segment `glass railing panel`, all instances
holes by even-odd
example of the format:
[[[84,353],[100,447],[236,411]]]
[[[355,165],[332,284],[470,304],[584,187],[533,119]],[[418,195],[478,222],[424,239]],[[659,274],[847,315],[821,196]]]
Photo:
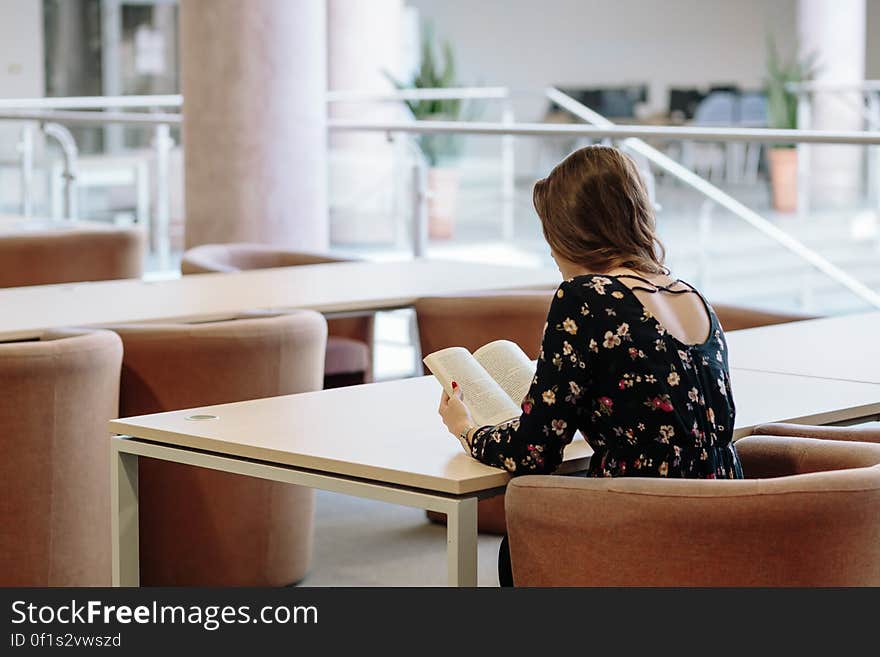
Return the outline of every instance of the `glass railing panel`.
[[[787,248],[730,210],[713,201],[668,173],[652,166],[659,230],[667,248],[670,262],[682,277],[688,277],[719,302],[747,304],[767,309],[800,311],[817,314],[832,314],[872,309],[871,303],[837,280],[808,263],[799,250]],[[735,198],[768,222],[769,226],[782,230],[807,250],[819,256],[856,282],[875,292],[880,290],[880,214],[873,203],[865,172],[860,172],[858,192],[835,200],[827,193],[817,193],[815,198],[822,201],[803,212],[798,211],[796,200],[792,209],[775,204],[771,181],[762,162],[754,182],[732,184],[720,179],[713,183],[721,191]],[[847,146],[850,150],[865,152],[865,147]]]
[[[37,219],[61,220],[72,217],[76,219],[122,226],[133,225],[142,226],[148,236],[146,268],[148,272],[176,268],[183,245],[184,208],[183,195],[183,158],[179,127],[169,129],[172,142],[168,150],[168,176],[160,183],[156,145],[156,129],[151,126],[110,125],[117,132],[121,146],[112,150],[105,147],[104,127],[83,126],[71,131],[77,148],[73,198],[68,200],[65,160],[57,142],[43,134],[38,124],[30,124],[33,137],[33,166],[29,191],[31,216]],[[23,212],[23,171],[20,159],[20,145],[23,122],[3,122],[3,126],[12,137],[5,145],[11,156],[0,160],[0,213],[20,216]],[[167,228],[157,222],[158,210],[166,197],[168,212]]]

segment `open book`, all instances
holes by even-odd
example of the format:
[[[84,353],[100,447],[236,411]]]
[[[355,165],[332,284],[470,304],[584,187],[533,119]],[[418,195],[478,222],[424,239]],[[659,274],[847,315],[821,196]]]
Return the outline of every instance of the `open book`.
[[[423,358],[423,362],[439,381],[448,394],[452,394],[451,381],[455,381],[461,388],[465,403],[478,426],[494,425],[519,416],[521,412],[520,405],[528,391],[535,371],[535,365],[515,342],[499,340],[485,345],[471,354],[466,348],[452,347],[434,352]]]

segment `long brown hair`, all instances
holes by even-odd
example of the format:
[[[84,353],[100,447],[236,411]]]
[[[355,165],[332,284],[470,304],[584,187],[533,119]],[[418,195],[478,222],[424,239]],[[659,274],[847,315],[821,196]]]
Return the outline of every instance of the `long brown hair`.
[[[533,193],[533,203],[541,221],[545,239],[556,254],[593,272],[604,272],[619,266],[647,273],[669,273],[664,265],[665,251],[656,234],[656,224],[652,206],[636,165],[629,157],[616,148],[594,145],[574,151],[555,167],[547,177],[536,182]]]

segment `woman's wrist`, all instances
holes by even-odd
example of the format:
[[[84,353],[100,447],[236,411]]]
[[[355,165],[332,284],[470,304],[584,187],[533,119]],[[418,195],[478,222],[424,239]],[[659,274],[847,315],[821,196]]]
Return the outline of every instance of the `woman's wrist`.
[[[465,439],[470,443],[470,439],[472,438],[472,432],[476,430],[475,426],[472,422],[468,421],[461,424],[458,429],[457,435]]]
[[[473,424],[469,423],[461,426],[461,430],[456,434],[465,450],[469,453],[472,445],[473,436],[477,429]]]

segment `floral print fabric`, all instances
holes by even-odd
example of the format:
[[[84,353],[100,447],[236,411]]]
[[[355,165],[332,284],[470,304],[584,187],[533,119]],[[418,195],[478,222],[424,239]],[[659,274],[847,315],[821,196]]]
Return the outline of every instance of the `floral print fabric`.
[[[649,476],[695,478],[742,478],[742,469],[732,442],[735,408],[731,391],[726,345],[720,323],[707,303],[711,326],[708,339],[700,345],[686,345],[669,334],[625,284],[612,275],[590,275],[571,278],[558,287],[550,309],[533,382],[521,406],[521,416],[496,426],[482,427],[474,432],[470,445],[471,455],[484,463],[505,468],[515,475],[551,473],[561,464],[565,447],[579,430],[594,450],[589,476]]]

